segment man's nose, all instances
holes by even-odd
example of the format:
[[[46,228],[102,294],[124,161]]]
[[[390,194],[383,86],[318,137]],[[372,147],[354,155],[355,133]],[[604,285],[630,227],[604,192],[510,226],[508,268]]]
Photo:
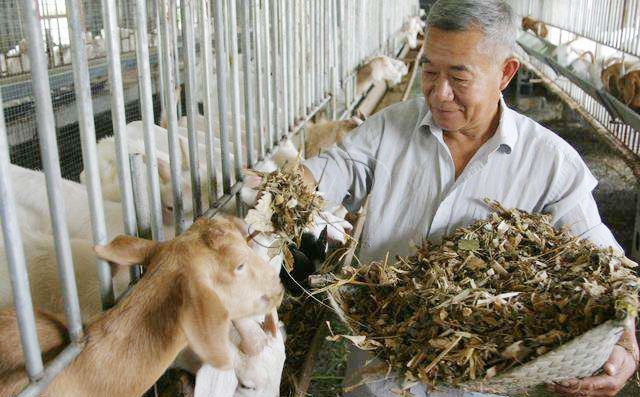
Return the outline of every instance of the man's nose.
[[[437,102],[448,102],[453,101],[454,97],[453,91],[449,82],[445,77],[441,76],[436,80],[432,94]]]

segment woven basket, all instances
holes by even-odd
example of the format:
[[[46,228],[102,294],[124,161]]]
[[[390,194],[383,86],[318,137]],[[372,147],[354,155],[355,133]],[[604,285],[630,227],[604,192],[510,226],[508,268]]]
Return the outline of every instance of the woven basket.
[[[598,371],[605,363],[623,332],[625,325],[629,320],[610,320],[573,339],[553,350],[531,361],[514,368],[489,380],[468,382],[454,387],[467,391],[505,395],[519,394],[537,385],[573,378],[582,378],[590,376]],[[330,303],[342,321],[353,332],[343,308],[339,303],[340,299],[340,291],[333,290],[327,294]],[[444,383],[442,387],[449,387]]]

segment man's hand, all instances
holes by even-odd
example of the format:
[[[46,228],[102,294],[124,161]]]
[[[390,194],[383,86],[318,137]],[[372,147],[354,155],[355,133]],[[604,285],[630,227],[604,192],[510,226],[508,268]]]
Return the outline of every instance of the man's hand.
[[[254,207],[259,199],[257,189],[262,183],[262,177],[252,170],[244,169],[243,172],[244,184],[241,190],[241,199],[248,207]],[[316,189],[316,183],[312,174],[305,166],[299,165],[299,171],[302,177],[303,183],[309,187],[309,189],[314,190]],[[274,172],[278,169],[270,165],[262,166],[258,171],[268,173]]]
[[[629,378],[635,373],[638,362],[638,344],[633,332],[627,330],[621,339],[621,343],[614,346],[612,353],[608,360],[604,365],[604,373],[600,375],[586,378],[581,380],[575,379],[571,379],[560,382],[556,384],[549,385],[549,389],[562,396],[590,397],[593,396],[604,397],[615,396],[625,385]],[[620,345],[623,342],[627,343],[624,347]]]

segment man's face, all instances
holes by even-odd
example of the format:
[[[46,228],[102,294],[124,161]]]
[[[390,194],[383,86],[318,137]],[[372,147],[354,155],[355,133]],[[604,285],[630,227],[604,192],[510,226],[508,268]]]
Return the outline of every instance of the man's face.
[[[500,93],[510,78],[505,81],[502,60],[496,59],[496,54],[490,54],[484,47],[484,34],[476,29],[460,32],[446,31],[431,27],[428,32],[423,61],[422,86],[423,92],[436,124],[446,131],[464,131],[481,128],[492,120],[499,99]]]

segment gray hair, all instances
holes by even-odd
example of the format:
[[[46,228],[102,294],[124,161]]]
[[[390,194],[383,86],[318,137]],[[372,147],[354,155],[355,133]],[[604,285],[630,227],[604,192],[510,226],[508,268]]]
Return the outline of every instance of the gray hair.
[[[516,15],[511,6],[505,0],[439,0],[431,7],[427,21],[427,28],[432,27],[447,31],[466,31],[472,29],[480,29],[486,36],[485,42],[497,50],[504,51],[505,58],[511,55],[516,49],[516,42],[517,28]]]

